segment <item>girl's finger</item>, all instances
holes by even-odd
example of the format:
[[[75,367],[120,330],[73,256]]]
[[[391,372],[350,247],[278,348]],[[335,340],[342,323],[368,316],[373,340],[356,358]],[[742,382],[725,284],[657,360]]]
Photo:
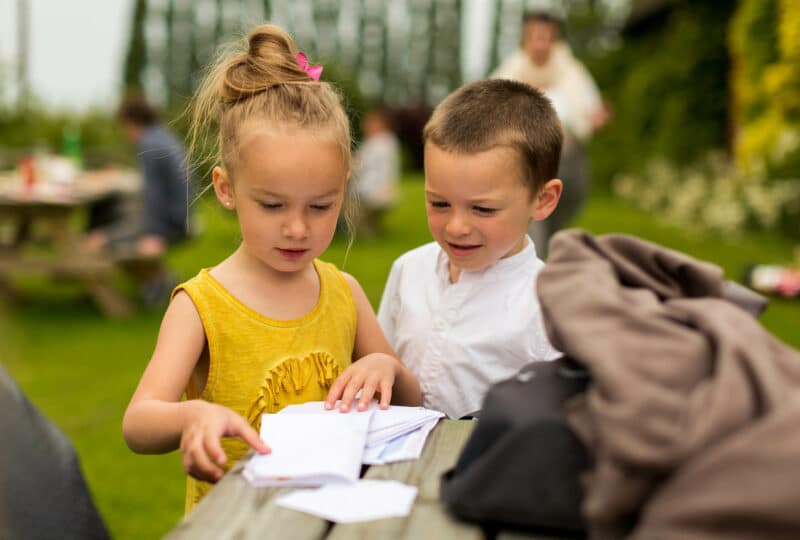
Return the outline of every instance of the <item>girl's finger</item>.
[[[340,412],[347,412],[349,411],[354,398],[358,391],[363,386],[363,380],[359,378],[357,379],[353,378],[348,384],[343,393],[340,408]]]
[[[330,389],[324,405],[326,410],[330,410],[334,408],[335,403],[340,397],[346,385],[349,381],[351,376],[349,370],[347,370],[335,380]]]
[[[227,456],[221,444],[219,437],[214,434],[206,433],[203,439],[203,449],[206,456],[208,456],[209,460],[218,466],[224,465],[227,460]]]
[[[379,405],[381,409],[387,409],[391,403],[392,389],[392,383],[388,380],[383,379],[379,384],[380,390],[380,403]]]
[[[270,453],[271,449],[266,445],[254,428],[243,419],[244,418],[239,417],[239,421],[235,427],[235,431],[233,435],[238,436],[259,453],[264,454]]]
[[[367,409],[368,406],[374,395],[377,388],[377,383],[371,380],[367,380],[363,387],[362,391],[357,407],[359,411],[363,411]]]
[[[188,473],[198,479],[214,483],[221,477],[221,472],[218,466],[213,463],[206,451],[202,442],[198,441],[199,444],[194,445],[189,451],[189,461],[190,465]]]

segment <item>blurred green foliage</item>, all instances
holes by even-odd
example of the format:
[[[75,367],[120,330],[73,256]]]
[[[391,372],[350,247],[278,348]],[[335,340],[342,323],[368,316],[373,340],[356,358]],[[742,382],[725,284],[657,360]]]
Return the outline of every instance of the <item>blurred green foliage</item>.
[[[595,136],[591,144],[594,182],[597,187],[608,187],[616,172],[640,172],[650,158],[658,157],[680,165],[688,165],[712,148],[725,148],[728,135],[728,84],[729,62],[726,47],[727,24],[733,12],[733,3],[728,0],[710,0],[702,2],[676,1],[666,12],[623,28],[621,46],[599,57],[587,58],[587,66],[593,74],[613,113],[612,123]]]
[[[109,112],[97,109],[82,113],[51,111],[39,104],[33,103],[25,110],[8,107],[0,107],[0,170],[13,168],[22,155],[38,152],[62,153],[65,131],[78,129],[80,136],[80,144],[85,168],[96,168],[111,164],[133,165],[135,157],[117,121]]]
[[[742,0],[731,25],[729,39],[734,65],[733,89],[736,99],[735,119],[739,130],[736,147],[737,160],[745,170],[766,168],[768,176],[775,178],[797,178],[800,170],[800,11],[796,0]]]

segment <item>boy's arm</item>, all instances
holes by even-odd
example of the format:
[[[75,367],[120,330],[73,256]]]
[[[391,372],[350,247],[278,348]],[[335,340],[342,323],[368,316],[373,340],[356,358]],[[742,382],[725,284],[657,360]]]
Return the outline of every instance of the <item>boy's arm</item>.
[[[354,359],[359,359],[366,355],[379,354],[385,358],[385,362],[390,364],[394,374],[394,384],[388,389],[391,393],[391,402],[403,405],[420,405],[422,401],[421,390],[416,376],[406,367],[399,360],[383,333],[367,297],[359,283],[349,274],[344,273],[345,278],[351,290],[357,311],[357,328],[353,355]],[[342,398],[348,408],[355,392],[349,392],[343,389]],[[387,389],[379,386],[378,389],[385,393]],[[358,390],[362,385],[357,381]]]

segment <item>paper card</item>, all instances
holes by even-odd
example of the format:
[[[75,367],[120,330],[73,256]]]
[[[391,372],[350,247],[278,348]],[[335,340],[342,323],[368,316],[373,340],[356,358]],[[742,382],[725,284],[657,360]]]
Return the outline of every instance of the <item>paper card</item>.
[[[361,480],[354,484],[340,485],[328,485],[318,489],[295,491],[277,499],[277,505],[314,515],[333,522],[348,523],[406,516],[410,513],[418,488],[394,481],[372,480]]]

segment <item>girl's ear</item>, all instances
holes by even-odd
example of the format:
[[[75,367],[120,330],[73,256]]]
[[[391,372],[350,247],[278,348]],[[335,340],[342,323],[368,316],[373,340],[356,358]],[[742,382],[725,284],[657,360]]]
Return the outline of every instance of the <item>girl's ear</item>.
[[[233,187],[229,179],[226,171],[222,168],[218,166],[212,170],[212,179],[214,191],[217,198],[224,208],[231,210],[235,208],[235,203],[233,195]]]
[[[537,221],[545,220],[556,208],[563,189],[563,185],[561,179],[551,179],[542,186],[532,205],[531,218]]]

